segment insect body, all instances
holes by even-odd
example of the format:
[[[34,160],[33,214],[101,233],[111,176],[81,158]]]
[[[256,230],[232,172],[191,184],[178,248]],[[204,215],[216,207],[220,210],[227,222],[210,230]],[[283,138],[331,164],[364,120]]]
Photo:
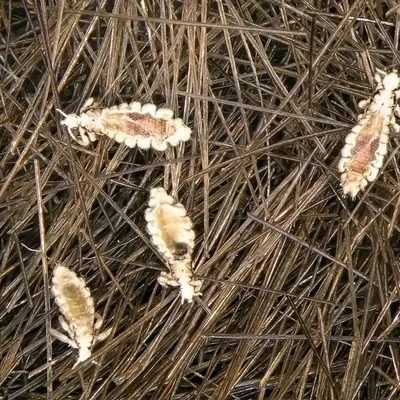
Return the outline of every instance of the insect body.
[[[171,273],[162,273],[158,280],[162,285],[179,286],[182,298],[182,302],[186,300],[191,303],[194,295],[200,295],[201,281],[192,279],[192,256],[195,234],[192,228],[192,222],[188,216],[185,207],[180,203],[176,203],[172,197],[168,195],[164,189],[160,187],[151,189],[149,204],[149,208],[145,211],[145,218],[147,222],[147,228],[151,236],[152,241],[163,256]]]
[[[376,91],[372,98],[360,102],[359,107],[365,108],[365,112],[359,116],[359,122],[352,129],[345,139],[345,145],[342,150],[338,168],[341,173],[341,184],[343,188],[343,194],[349,194],[353,198],[371,182],[375,180],[381,167],[382,167],[384,158],[387,152],[387,145],[389,140],[390,128],[399,133],[400,127],[395,120],[395,115],[400,116],[400,109],[397,102],[400,96],[400,78],[395,70],[388,74],[381,72],[376,73],[375,78],[377,85]]]
[[[100,108],[93,98],[89,98],[82,107],[80,115],[74,114],[66,114],[60,110],[57,110],[65,117],[60,123],[68,128],[67,129],[72,138],[85,147],[91,142],[97,141],[97,135],[106,135],[111,138],[132,148],[136,146],[142,149],[148,149],[151,147],[156,150],[163,151],[167,149],[168,145],[175,146],[190,139],[191,133],[191,129],[183,123],[181,118],[173,118],[173,111],[167,108],[159,108],[158,110],[154,104],[145,104],[142,106],[140,102],[123,103],[119,105],[108,108]],[[79,132],[79,139],[75,136],[74,131]]]
[[[98,336],[94,333],[101,327],[103,320],[94,310],[94,302],[83,278],[79,278],[76,273],[63,266],[58,264],[53,271],[52,286],[52,292],[55,298],[55,302],[59,307],[62,315],[59,318],[62,328],[68,333],[69,337],[52,329],[51,332],[56,338],[69,344],[71,347],[79,349],[79,356],[77,362],[74,367],[91,356],[91,347],[95,341],[105,340],[109,335],[112,329],[109,329]],[[95,317],[98,319],[95,324]]]

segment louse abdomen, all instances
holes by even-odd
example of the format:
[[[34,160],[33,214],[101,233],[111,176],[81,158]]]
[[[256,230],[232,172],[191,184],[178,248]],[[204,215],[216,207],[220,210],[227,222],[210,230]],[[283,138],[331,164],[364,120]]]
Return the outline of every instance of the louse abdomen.
[[[167,137],[175,133],[176,129],[168,125],[170,125],[167,120],[160,119],[148,114],[132,113],[123,114],[119,113],[112,114],[108,113],[106,118],[103,119],[103,126],[106,131],[125,132],[128,134],[139,135],[145,137],[157,137],[163,140]]]
[[[86,291],[81,291],[83,289],[73,284],[64,284],[61,289],[61,293],[63,297],[63,301],[60,305],[60,308],[64,316],[68,323],[76,323],[77,321],[81,324],[89,325],[93,328],[94,320],[94,307],[92,298],[87,295]]]
[[[356,143],[352,151],[352,155],[346,166],[346,169],[362,175],[368,171],[370,163],[375,160],[375,154],[379,146],[380,140],[380,131],[382,128],[382,123],[379,124],[379,131],[376,123],[367,123],[364,129],[366,130],[358,136]]]

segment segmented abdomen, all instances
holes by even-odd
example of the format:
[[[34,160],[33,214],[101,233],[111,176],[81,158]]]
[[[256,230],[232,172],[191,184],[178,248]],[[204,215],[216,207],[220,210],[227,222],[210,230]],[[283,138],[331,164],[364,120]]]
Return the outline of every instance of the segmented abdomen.
[[[378,116],[374,117],[372,116],[367,122],[358,136],[350,158],[346,164],[345,169],[364,176],[367,171],[369,170],[370,164],[375,158],[375,154],[379,146],[380,138],[380,134],[382,130],[382,118]]]
[[[59,264],[54,270],[52,282],[53,283],[52,290],[55,297],[55,301],[69,326],[75,331],[91,334],[93,333],[94,318],[94,303],[89,290],[86,286],[85,281],[77,276],[74,272]]]

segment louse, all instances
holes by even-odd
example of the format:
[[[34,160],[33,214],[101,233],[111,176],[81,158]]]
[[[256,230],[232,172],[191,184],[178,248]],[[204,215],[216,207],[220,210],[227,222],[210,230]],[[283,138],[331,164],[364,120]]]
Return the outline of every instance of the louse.
[[[187,215],[186,208],[180,203],[176,202],[163,188],[160,187],[151,189],[150,193],[149,206],[145,212],[145,218],[147,222],[147,228],[151,236],[152,241],[165,260],[170,273],[162,272],[158,279],[161,285],[180,286],[180,290],[182,301],[186,300],[190,303],[195,295],[201,295],[200,290],[202,281],[192,279],[192,256],[194,245],[195,234],[191,220]]]
[[[99,135],[105,135],[131,148],[138,147],[146,150],[151,147],[159,151],[165,151],[169,145],[175,146],[190,139],[192,130],[184,124],[181,118],[173,118],[174,112],[168,108],[158,108],[153,104],[142,104],[138,102],[125,103],[107,108],[102,108],[95,102],[93,98],[89,98],[82,107],[79,114],[66,114],[62,111],[57,109],[64,117],[60,124],[66,126],[68,132],[75,141],[84,146],[97,140]],[[75,136],[75,132],[79,133],[79,137]]]
[[[338,169],[341,174],[341,184],[344,195],[348,194],[354,199],[359,192],[365,189],[368,183],[375,180],[383,164],[384,158],[387,152],[390,130],[392,129],[396,132],[400,132],[400,126],[396,123],[395,116],[400,116],[400,109],[397,103],[400,96],[400,79],[396,69],[388,74],[382,71],[378,71],[375,75],[375,80],[377,84],[374,94],[369,99],[360,101],[359,104],[360,108],[365,110],[364,113],[359,115],[359,121],[352,129],[345,139],[345,145],[341,152],[341,157],[338,165]]]
[[[93,299],[84,279],[77,276],[77,274],[61,264],[57,264],[53,271],[52,284],[51,290],[62,315],[58,316],[62,328],[68,333],[69,337],[53,329],[51,330],[51,334],[58,339],[79,350],[79,354],[78,359],[73,368],[91,356],[91,348],[95,342],[104,340],[111,334],[111,328],[98,335],[96,333],[101,327],[103,320],[101,316],[95,312]]]

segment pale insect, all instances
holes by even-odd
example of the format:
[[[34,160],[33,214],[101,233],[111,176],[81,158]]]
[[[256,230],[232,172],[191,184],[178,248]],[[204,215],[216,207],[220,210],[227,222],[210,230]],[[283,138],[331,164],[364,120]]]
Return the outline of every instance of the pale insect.
[[[180,286],[180,290],[182,301],[186,300],[191,303],[194,295],[201,295],[200,290],[203,281],[192,279],[192,261],[191,257],[193,252],[195,235],[192,222],[188,216],[185,207],[180,203],[175,202],[173,198],[167,194],[163,188],[160,187],[151,189],[149,203],[149,207],[145,212],[145,218],[147,222],[147,228],[151,236],[151,240],[163,256],[171,273],[162,272],[158,280],[161,285]]]
[[[387,151],[390,130],[392,129],[396,132],[400,132],[400,127],[395,120],[395,115],[400,117],[400,108],[396,101],[400,98],[400,79],[395,69],[391,73],[387,74],[383,71],[379,71],[375,74],[375,78],[377,85],[374,95],[370,98],[359,102],[360,108],[365,109],[364,113],[358,116],[359,120],[358,124],[354,126],[345,139],[345,145],[341,152],[341,158],[338,165],[338,169],[341,173],[341,184],[343,188],[343,194],[349,194],[354,199],[357,194],[366,187],[368,183],[375,180],[382,165]]]
[[[66,126],[67,130],[73,139],[83,146],[87,146],[91,142],[98,140],[98,135],[105,135],[118,142],[122,143],[131,148],[136,146],[142,149],[148,149],[151,147],[156,150],[163,151],[167,149],[168,145],[175,146],[190,139],[192,131],[189,127],[184,124],[181,118],[173,118],[173,111],[167,108],[158,108],[153,104],[145,104],[143,105],[139,102],[123,103],[117,106],[113,106],[109,108],[100,108],[93,98],[89,98],[84,104],[80,111],[80,115],[74,114],[66,114],[62,111],[57,109],[64,117],[60,124]],[[74,131],[78,133],[79,137],[75,136]]]
[[[69,337],[53,329],[51,330],[51,334],[58,339],[70,345],[71,347],[79,349],[79,354],[78,359],[74,367],[91,356],[91,347],[95,342],[103,340],[107,338],[111,332],[111,328],[98,335],[95,334],[101,327],[103,320],[99,314],[94,311],[94,302],[90,292],[83,278],[79,278],[74,272],[59,263],[54,269],[51,289],[56,303],[59,307],[62,315],[59,319],[62,328],[68,333]],[[97,320],[95,324],[95,317]]]

